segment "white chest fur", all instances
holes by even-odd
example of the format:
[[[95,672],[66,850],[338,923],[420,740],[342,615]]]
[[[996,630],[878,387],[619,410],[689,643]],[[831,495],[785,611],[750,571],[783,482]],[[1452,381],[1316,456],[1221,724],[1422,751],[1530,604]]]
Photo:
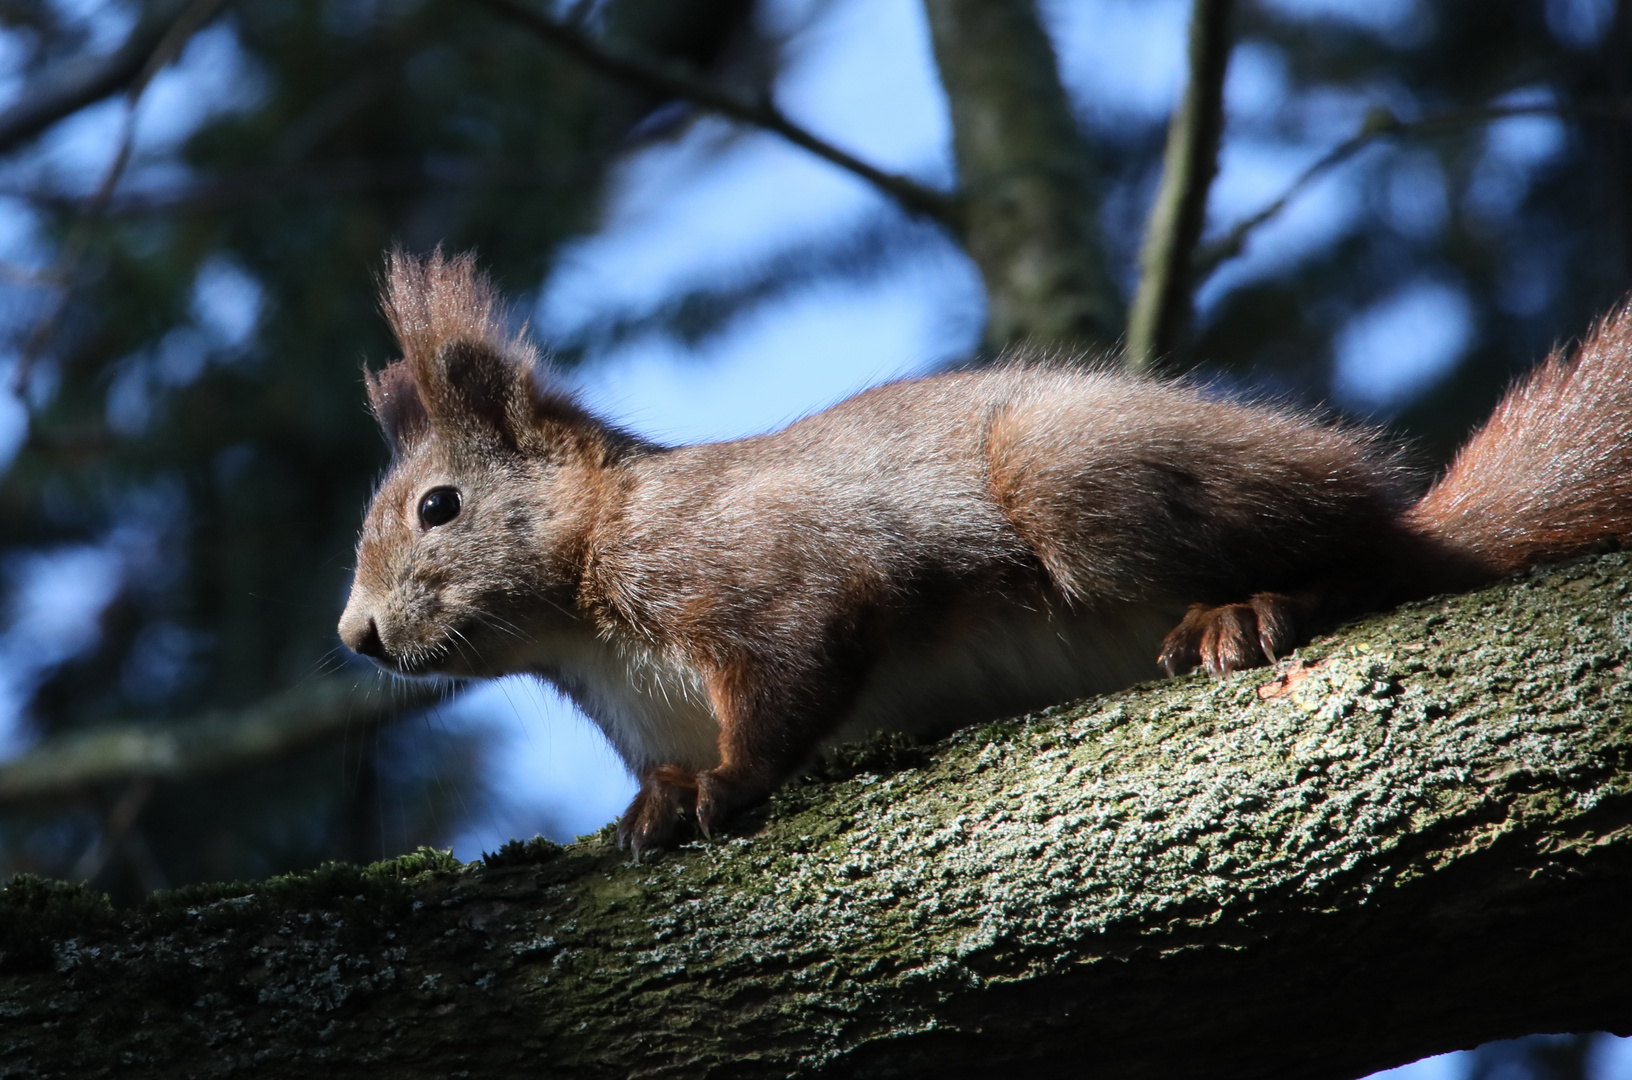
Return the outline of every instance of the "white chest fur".
[[[538,641],[535,672],[553,683],[598,725],[631,770],[636,773],[651,765],[675,764],[696,772],[718,765],[718,723],[708,703],[700,676],[690,668],[643,648],[607,641],[586,630],[580,633],[564,632]]]
[[[1118,688],[1159,675],[1154,659],[1162,635],[1182,617],[1182,605],[1129,605],[1110,611],[1047,610],[987,598],[936,621],[933,631],[908,626],[888,644],[864,679],[848,712],[826,742],[849,741],[881,729],[936,733]],[[602,730],[634,773],[653,765],[674,764],[696,772],[718,764],[719,725],[709,705],[700,674],[681,663],[639,647],[610,642],[587,633],[564,633],[539,641],[535,672],[559,686]]]

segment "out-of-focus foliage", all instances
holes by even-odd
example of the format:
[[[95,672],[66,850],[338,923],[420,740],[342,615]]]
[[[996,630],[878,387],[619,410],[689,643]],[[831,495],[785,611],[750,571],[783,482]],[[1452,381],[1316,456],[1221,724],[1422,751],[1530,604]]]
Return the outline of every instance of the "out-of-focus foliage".
[[[204,123],[164,168],[137,160],[107,213],[93,221],[66,311],[27,375],[31,431],[0,487],[0,545],[15,553],[102,548],[119,570],[94,645],[57,666],[34,690],[29,715],[42,735],[83,723],[240,706],[339,664],[333,624],[347,584],[356,521],[386,452],[361,402],[361,364],[388,359],[391,347],[376,309],[375,276],[388,246],[476,248],[498,282],[519,294],[538,287],[560,243],[592,227],[604,173],[658,101],[610,86],[471,4],[271,0],[232,6],[218,25],[237,40],[242,104]],[[434,726],[388,739],[389,753],[415,757],[418,767],[377,770],[373,742],[315,752],[252,776],[160,789],[140,817],[153,865],[145,874],[116,859],[99,881],[123,893],[162,882],[264,875],[331,857],[371,857],[443,835],[475,777],[471,749],[451,750]],[[633,1],[606,5],[597,17],[610,40],[709,69],[753,45],[746,4]],[[37,821],[8,823],[9,866],[65,874],[99,827],[96,807],[42,832]],[[43,60],[74,52],[84,34],[50,4],[18,4],[1,12]],[[48,226],[60,241],[80,227],[82,198],[57,199]],[[36,186],[73,193],[84,182],[46,176]],[[19,318],[18,349],[34,323]]]

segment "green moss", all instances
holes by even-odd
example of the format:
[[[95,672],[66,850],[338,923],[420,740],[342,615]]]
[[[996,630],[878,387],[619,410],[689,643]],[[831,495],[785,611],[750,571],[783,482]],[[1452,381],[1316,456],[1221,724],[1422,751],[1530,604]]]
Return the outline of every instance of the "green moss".
[[[363,876],[406,883],[412,883],[433,877],[456,872],[464,865],[452,855],[451,850],[441,850],[422,845],[411,853],[373,863],[362,870]],[[335,867],[341,864],[327,864]]]
[[[864,774],[889,774],[923,766],[930,760],[930,753],[921,739],[911,734],[898,732],[879,732],[860,741],[825,750],[805,773],[804,781],[822,784],[836,783]]]
[[[53,945],[67,938],[103,929],[115,922],[115,914],[106,894],[92,889],[84,884],[50,880],[27,874],[18,874],[0,890],[0,970],[31,970],[49,966],[53,959]]]
[[[137,909],[140,918],[154,931],[164,931],[195,920],[214,928],[254,923],[272,912],[300,909],[329,910],[341,915],[354,927],[378,924],[398,916],[413,904],[413,889],[435,878],[459,872],[463,865],[448,852],[421,846],[417,851],[361,867],[343,862],[327,862],[311,870],[277,876],[258,882],[203,883],[155,893],[146,898]]]
[[[539,835],[527,841],[510,840],[494,852],[483,852],[482,859],[484,866],[489,869],[502,869],[542,864],[553,860],[563,854],[563,847]]]

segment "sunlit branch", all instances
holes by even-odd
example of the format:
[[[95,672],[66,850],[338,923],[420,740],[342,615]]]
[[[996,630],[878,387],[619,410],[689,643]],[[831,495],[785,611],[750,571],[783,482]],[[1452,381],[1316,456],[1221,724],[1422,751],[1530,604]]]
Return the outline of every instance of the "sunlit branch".
[[[672,65],[615,52],[565,22],[555,20],[522,0],[479,0],[486,6],[605,77],[666,97],[683,99],[722,116],[778,134],[789,142],[865,180],[900,204],[908,212],[925,216],[955,227],[957,199],[898,174],[884,171],[823,140],[787,118],[768,97],[750,98]]]

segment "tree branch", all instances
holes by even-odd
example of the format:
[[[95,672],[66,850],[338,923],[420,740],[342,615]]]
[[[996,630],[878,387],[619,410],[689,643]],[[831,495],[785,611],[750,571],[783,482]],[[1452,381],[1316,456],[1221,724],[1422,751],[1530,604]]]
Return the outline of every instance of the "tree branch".
[[[1401,121],[1384,108],[1369,110],[1358,132],[1323,155],[1296,177],[1285,190],[1261,210],[1236,224],[1222,238],[1203,247],[1194,258],[1194,281],[1199,285],[1224,262],[1240,254],[1250,233],[1276,216],[1316,180],[1341,165],[1374,142],[1390,137],[1405,137],[1446,133],[1520,116],[1598,115],[1625,118],[1632,117],[1632,98],[1601,98],[1567,102],[1555,102],[1457,109],[1412,121]]]
[[[569,24],[551,18],[523,0],[480,0],[485,6],[607,78],[670,98],[682,99],[736,121],[773,132],[789,142],[870,183],[910,213],[926,216],[955,229],[958,221],[957,202],[954,196],[928,188],[902,175],[881,170],[828,143],[791,121],[768,99],[752,100],[679,67],[612,51]]]
[[[59,282],[58,288],[21,346],[10,379],[14,395],[21,396],[32,374],[35,363],[54,334],[68,303],[74,276],[90,240],[90,226],[103,212],[125,171],[133,151],[137,106],[151,79],[178,56],[189,39],[221,10],[226,0],[191,0],[170,20],[145,57],[126,88],[126,107],[119,143],[99,185],[63,243],[51,275]]]
[[[49,739],[0,765],[0,805],[30,805],[83,799],[100,788],[146,780],[175,781],[250,767],[373,725],[435,702],[443,695],[440,688],[408,683],[358,685],[357,678],[334,677],[306,682],[272,699],[235,713],[215,712],[199,717],[163,723],[126,724],[78,731]]]
[[[0,112],[0,154],[4,154],[80,109],[122,91],[138,94],[149,78],[172,59],[179,48],[214,11],[201,15],[200,4],[170,5],[174,14],[166,18],[143,18],[119,48],[106,56],[68,60],[23,90],[17,102]],[[219,2],[208,6],[218,8]]]
[[[143,69],[155,45],[163,35],[164,28],[143,20],[117,51],[102,57],[70,60],[43,76],[21,93],[17,102],[0,113],[0,154],[4,154],[78,110],[123,90]]]
[[[463,190],[480,187],[527,190],[558,181],[561,173],[543,174],[535,164],[410,159],[403,161],[380,160],[332,161],[320,165],[302,164],[220,174],[161,189],[126,191],[115,194],[99,207],[101,216],[134,216],[215,209],[239,205],[265,198],[291,195],[308,198],[326,198],[356,194],[401,193]],[[91,197],[35,186],[0,187],[0,195],[21,199],[37,205],[81,213],[91,210]],[[581,169],[587,177],[593,168],[586,162]]]
[[[1204,225],[1208,193],[1217,168],[1217,155],[1224,122],[1224,83],[1231,46],[1230,23],[1233,0],[1194,0],[1189,33],[1189,77],[1184,96],[1171,122],[1165,149],[1161,182],[1150,215],[1140,258],[1141,276],[1129,318],[1126,353],[1128,366],[1135,371],[1151,371],[1178,346],[1191,318],[1190,262]]]
[[[932,749],[875,740],[736,824],[735,835],[631,866],[601,838],[564,849],[535,841],[464,868],[434,853],[250,884],[192,887],[118,914],[88,891],[21,879],[0,893],[0,1060],[11,1077],[120,1075],[666,1077],[1076,1076],[1343,1079],[1443,1051],[1535,1031],[1632,1030],[1632,921],[1625,917],[1632,876],[1632,556],[1619,554],[1547,569],[1478,594],[1427,601],[1315,643],[1278,669],[1171,681],[962,732]]]
[[[925,0],[938,70],[949,101],[963,210],[962,242],[981,271],[990,305],[985,345],[993,354],[1020,340],[1109,350],[1120,336],[1124,311],[1105,262],[1098,219],[1099,198],[1091,153],[1058,75],[1056,59],[1033,0]]]

